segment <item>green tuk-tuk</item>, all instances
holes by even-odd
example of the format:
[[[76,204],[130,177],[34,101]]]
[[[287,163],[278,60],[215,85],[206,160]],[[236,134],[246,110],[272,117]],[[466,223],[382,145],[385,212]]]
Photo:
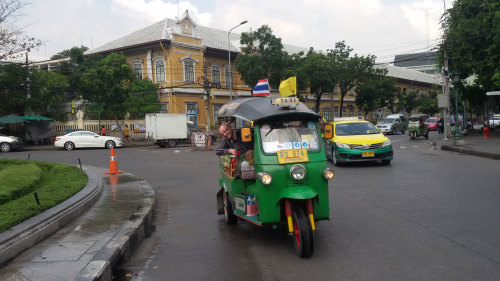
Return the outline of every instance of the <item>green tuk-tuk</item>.
[[[417,137],[424,136],[427,140],[428,138],[429,131],[428,129],[428,125],[424,122],[427,118],[427,114],[414,114],[410,116],[408,126],[408,133],[411,139],[413,140],[417,138]]]
[[[238,138],[253,145],[253,159],[239,155],[232,158],[227,155],[220,156],[220,176],[219,183],[220,189],[217,195],[218,212],[225,215],[225,219],[228,224],[236,224],[238,219],[244,220],[258,226],[269,226],[276,228],[281,225],[287,225],[288,234],[293,237],[296,253],[301,257],[311,257],[314,248],[313,235],[316,221],[329,219],[330,215],[328,183],[334,176],[333,170],[328,168],[325,150],[318,121],[321,117],[301,103],[294,97],[272,99],[256,97],[233,100],[223,105],[218,114],[219,121],[230,125],[233,129],[232,137],[234,142]],[[325,125],[325,135],[331,137],[332,130],[330,125]]]

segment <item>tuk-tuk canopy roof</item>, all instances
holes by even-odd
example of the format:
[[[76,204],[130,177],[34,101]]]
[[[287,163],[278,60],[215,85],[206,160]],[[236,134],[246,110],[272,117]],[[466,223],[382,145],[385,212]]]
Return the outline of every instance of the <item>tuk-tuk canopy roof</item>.
[[[219,111],[218,117],[236,117],[248,121],[257,121],[273,117],[285,117],[283,118],[292,117],[319,119],[322,117],[310,109],[302,103],[299,103],[296,107],[279,109],[279,106],[273,104],[273,98],[253,97],[250,98],[243,98],[230,101],[223,105]]]
[[[423,120],[427,119],[427,115],[425,114],[412,114],[410,117],[410,119],[417,119],[421,120],[419,119]]]

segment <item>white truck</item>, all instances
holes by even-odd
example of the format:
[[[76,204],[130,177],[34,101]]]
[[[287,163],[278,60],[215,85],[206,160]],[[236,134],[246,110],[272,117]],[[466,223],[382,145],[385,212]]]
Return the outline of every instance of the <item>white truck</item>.
[[[145,115],[146,127],[146,137],[148,141],[152,141],[161,147],[176,147],[179,142],[187,142],[188,134],[188,122],[186,114],[160,113],[150,113]]]

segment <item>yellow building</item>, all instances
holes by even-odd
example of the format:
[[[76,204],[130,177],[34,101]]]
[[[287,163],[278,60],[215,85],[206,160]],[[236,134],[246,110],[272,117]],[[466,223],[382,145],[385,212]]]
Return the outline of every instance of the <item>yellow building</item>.
[[[241,80],[240,74],[235,70],[233,62],[239,51],[239,45],[240,35],[208,27],[197,25],[187,13],[180,20],[166,19],[84,53],[87,55],[100,53],[104,55],[114,52],[120,52],[124,54],[135,73],[137,79],[149,79],[161,88],[159,101],[162,106],[162,112],[175,113],[185,113],[201,128],[205,128],[207,121],[210,127],[216,126],[216,115],[220,107],[232,98],[251,96],[251,90],[254,85],[245,85]],[[332,118],[340,115],[338,91],[331,93],[324,93],[321,101],[320,112],[328,122]],[[355,107],[355,89],[344,97],[344,105],[342,111],[342,116],[355,116],[364,114]],[[306,53],[309,49],[285,44],[284,49],[290,54],[302,51]],[[306,103],[310,108],[314,108],[315,100],[313,94],[302,94],[308,97]],[[402,83],[401,89],[405,88],[405,74],[395,78]],[[229,85],[232,71],[233,75],[232,95],[230,95]],[[207,81],[211,87],[209,93],[203,88]],[[417,83],[409,76],[410,82],[420,86],[421,81]],[[231,53],[231,67],[228,63],[228,53]],[[278,91],[272,91],[271,96],[279,96]],[[367,119],[372,119],[370,113]]]

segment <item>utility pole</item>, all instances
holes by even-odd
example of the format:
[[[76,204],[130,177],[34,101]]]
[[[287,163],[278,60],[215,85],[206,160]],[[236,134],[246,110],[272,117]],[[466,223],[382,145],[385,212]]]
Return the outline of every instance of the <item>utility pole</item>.
[[[445,19],[444,39],[444,43],[443,41],[444,47],[443,54],[444,62],[443,67],[442,74],[443,94],[444,96],[442,100],[443,104],[441,105],[443,112],[444,132],[444,136],[443,140],[448,140],[448,136],[450,136],[450,131],[449,108],[449,102],[450,98],[449,93],[449,77],[448,79],[449,71],[448,65],[447,44],[447,32],[446,25],[447,23]],[[444,12],[446,15],[446,8],[445,1],[443,0],[444,8]]]
[[[199,85],[203,86],[205,93],[205,100],[206,120],[206,133],[210,132],[210,116],[209,105],[210,95],[212,88],[215,88],[220,89],[221,87],[221,83],[219,82],[210,82],[208,76],[208,69],[209,63],[204,63],[203,70],[204,75],[203,78],[203,83],[199,83]]]
[[[29,66],[28,53],[27,51],[25,55],[26,57],[26,63],[25,61],[26,69],[26,79],[25,83],[27,95],[27,102],[29,103],[29,101],[28,101],[31,97],[30,90],[30,75]],[[31,109],[29,107],[25,109],[25,114],[29,114],[31,113]]]

